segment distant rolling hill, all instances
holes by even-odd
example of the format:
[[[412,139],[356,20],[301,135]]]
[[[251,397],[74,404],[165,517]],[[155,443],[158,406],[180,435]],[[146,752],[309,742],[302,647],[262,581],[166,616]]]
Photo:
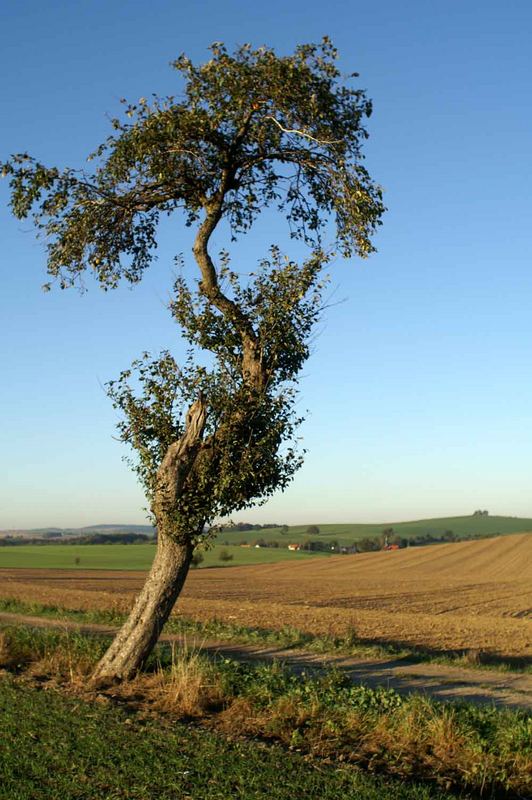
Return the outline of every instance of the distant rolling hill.
[[[40,538],[63,537],[69,537],[86,536],[99,533],[110,534],[129,533],[142,534],[148,536],[154,536],[154,529],[151,525],[129,524],[99,524],[77,528],[62,528],[52,527],[33,529],[13,529],[0,531],[0,537],[10,536],[15,537],[32,538],[36,539]]]
[[[532,531],[532,518],[507,517],[503,516],[471,516],[440,518],[401,522],[330,524],[322,524],[311,521],[307,525],[290,526],[288,532],[283,535],[280,528],[272,528],[248,531],[222,531],[218,536],[218,541],[225,541],[229,543],[250,542],[259,538],[269,541],[276,540],[285,542],[289,540],[295,543],[309,539],[336,539],[341,544],[347,544],[366,538],[372,538],[380,536],[384,530],[392,528],[395,535],[408,539],[424,536],[438,537],[451,530],[457,539],[473,537],[483,538],[488,536],[505,535]],[[316,524],[320,531],[319,536],[308,532],[309,524]]]
[[[289,526],[288,531],[283,534],[280,527],[255,530],[223,530],[217,537],[218,542],[227,542],[228,544],[249,543],[261,538],[267,542],[276,541],[286,545],[290,542],[298,543],[308,539],[336,540],[341,544],[348,544],[366,538],[378,537],[386,529],[392,528],[395,535],[408,539],[424,536],[437,537],[451,531],[457,539],[473,537],[484,537],[532,531],[532,518],[507,517],[503,516],[470,516],[439,518],[402,522],[323,524],[311,520],[305,525]],[[107,524],[103,523],[79,528],[62,529],[55,527],[32,529],[0,531],[0,537],[7,535],[28,538],[49,538],[54,534],[60,537],[86,536],[92,534],[134,533],[154,536],[154,530],[151,525],[131,524]],[[308,528],[315,523],[319,529],[319,534],[309,533]]]
[[[151,536],[154,535],[154,529],[151,525],[129,524],[125,525],[113,524],[99,524],[95,525],[87,526],[77,529],[81,535],[93,533],[137,533]]]

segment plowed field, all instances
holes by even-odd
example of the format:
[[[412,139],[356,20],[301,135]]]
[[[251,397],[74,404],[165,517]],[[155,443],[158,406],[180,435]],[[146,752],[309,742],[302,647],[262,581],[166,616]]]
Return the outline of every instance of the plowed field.
[[[193,571],[190,575],[176,613],[202,620],[214,618],[263,627],[281,628],[287,625],[315,633],[343,634],[352,629],[363,639],[374,642],[392,642],[423,646],[438,652],[477,648],[495,655],[532,659],[532,534],[518,534],[487,540],[448,544],[390,552],[371,553],[295,562]],[[142,583],[143,573],[135,572],[0,569],[0,596],[80,608],[128,607]]]

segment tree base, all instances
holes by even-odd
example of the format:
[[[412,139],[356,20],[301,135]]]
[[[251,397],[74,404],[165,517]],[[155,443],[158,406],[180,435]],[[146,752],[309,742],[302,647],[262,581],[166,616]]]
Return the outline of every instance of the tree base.
[[[191,544],[178,544],[166,535],[159,534],[156,556],[145,584],[134,605],[129,617],[96,667],[91,680],[92,685],[100,688],[131,679],[141,670],[154,647],[182,589],[189,570],[193,549]]]

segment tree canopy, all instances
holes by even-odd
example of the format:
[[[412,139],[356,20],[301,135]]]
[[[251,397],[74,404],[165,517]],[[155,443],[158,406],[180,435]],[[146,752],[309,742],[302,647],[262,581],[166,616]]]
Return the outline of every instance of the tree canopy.
[[[362,162],[361,144],[368,137],[363,121],[372,111],[364,90],[344,87],[336,62],[337,51],[326,37],[320,45],[300,45],[292,56],[279,57],[270,48],[245,45],[230,55],[222,43],[211,45],[212,59],[198,67],[183,54],[172,65],[185,80],[182,97],[142,98],[135,105],[123,100],[126,119],[112,119],[114,133],[88,158],[95,163],[93,171],[49,168],[22,152],[3,164],[3,173],[11,178],[13,212],[19,219],[31,215],[47,242],[49,275],[65,287],[75,282],[86,269],[92,270],[103,287],[112,288],[122,278],[136,283],[154,256],[158,218],[181,208],[190,226],[204,215],[203,232],[207,237],[222,216],[227,219],[235,236],[249,229],[264,207],[275,205],[286,215],[292,235],[314,245],[320,242],[320,233],[332,214],[336,229],[335,242],[342,254],[366,256],[374,249],[370,240],[383,212],[381,192],[371,179]],[[215,300],[217,283],[211,268],[203,276],[203,289]]]

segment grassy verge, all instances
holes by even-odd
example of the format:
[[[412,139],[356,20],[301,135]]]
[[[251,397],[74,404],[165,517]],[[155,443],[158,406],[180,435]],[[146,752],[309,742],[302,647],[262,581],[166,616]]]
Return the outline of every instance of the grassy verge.
[[[254,743],[230,741],[220,735],[188,725],[174,723],[170,727],[155,721],[128,714],[121,709],[71,700],[51,691],[37,691],[3,679],[0,683],[0,712],[3,734],[0,743],[0,799],[5,800],[47,800],[58,797],[64,800],[174,800],[180,798],[191,800],[224,800],[228,798],[286,800],[305,798],[360,800],[448,800],[449,794],[422,786],[403,785],[330,765],[310,762],[301,755]]]
[[[491,660],[477,650],[472,650],[462,653],[438,655],[424,651],[420,648],[411,648],[380,644],[370,644],[359,639],[355,630],[343,636],[316,635],[288,626],[281,629],[253,628],[216,619],[204,622],[199,622],[179,616],[170,619],[164,629],[166,633],[181,635],[193,634],[200,638],[212,638],[239,644],[299,649],[316,653],[334,653],[363,658],[400,658],[413,662],[432,662],[456,667],[532,673],[532,667],[515,659],[510,663],[504,660]],[[51,619],[62,619],[80,622],[121,626],[127,616],[124,612],[112,609],[106,610],[92,610],[70,609],[58,606],[24,602],[17,599],[0,598],[0,611],[25,615],[40,616]]]
[[[0,665],[19,676],[19,680],[38,679],[42,687],[53,677],[55,685],[84,698],[96,698],[111,705],[117,701],[142,715],[157,714],[168,720],[194,720],[213,732],[279,743],[290,753],[310,756],[409,780],[423,779],[441,787],[469,791],[485,797],[527,797],[532,793],[531,761],[532,757],[532,721],[526,713],[462,704],[441,704],[418,696],[402,697],[393,691],[352,685],[341,675],[332,671],[320,677],[292,674],[278,665],[247,666],[228,659],[208,659],[199,652],[160,646],[145,672],[132,682],[99,694],[87,688],[87,677],[106,644],[101,640],[75,633],[17,627],[3,629],[0,645]],[[0,748],[11,747],[12,735],[3,735]],[[338,793],[320,796],[361,797],[365,794]],[[8,798],[54,796],[49,795],[13,794]],[[260,797],[264,794],[228,794],[224,796]],[[192,797],[222,797],[215,794],[188,794]],[[137,797],[109,792],[105,797]],[[15,715],[21,726],[23,715],[18,707]],[[39,749],[55,758],[48,745]],[[298,790],[294,796],[313,797]],[[74,797],[100,797],[96,794],[80,795]],[[314,761],[311,769],[322,769]],[[35,736],[43,736],[36,726]]]

